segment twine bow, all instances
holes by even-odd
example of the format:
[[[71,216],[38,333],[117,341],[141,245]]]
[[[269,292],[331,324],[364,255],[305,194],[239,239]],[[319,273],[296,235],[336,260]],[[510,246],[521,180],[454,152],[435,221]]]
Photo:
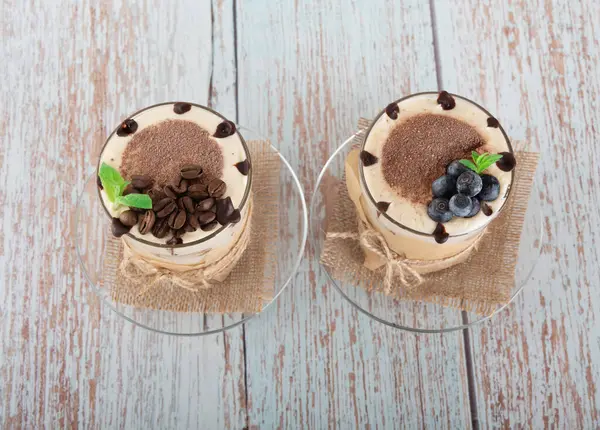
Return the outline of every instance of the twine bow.
[[[375,253],[385,261],[384,289],[387,294],[391,293],[393,285],[393,281],[397,278],[404,287],[413,287],[417,286],[423,282],[423,277],[414,269],[410,265],[409,260],[391,250],[382,234],[363,221],[362,219],[358,218],[359,226],[359,233],[347,232],[331,232],[327,233],[327,238],[350,239],[358,240],[362,246]]]
[[[156,285],[164,284],[181,288],[191,292],[196,292],[211,288],[229,273],[240,259],[250,240],[251,234],[251,218],[253,206],[252,200],[249,200],[248,206],[247,223],[243,228],[240,236],[237,241],[224,257],[210,264],[182,265],[142,255],[138,253],[129,246],[126,241],[122,241],[123,245],[123,259],[119,267],[119,274],[129,282],[138,285],[145,285],[136,296],[140,297]]]

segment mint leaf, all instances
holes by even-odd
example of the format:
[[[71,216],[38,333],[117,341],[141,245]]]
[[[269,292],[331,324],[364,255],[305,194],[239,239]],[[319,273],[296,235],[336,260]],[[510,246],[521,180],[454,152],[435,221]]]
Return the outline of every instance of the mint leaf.
[[[459,162],[466,167],[476,172],[477,172],[477,167],[474,163],[469,160],[463,159],[459,160]]]
[[[478,160],[480,156],[476,151],[472,151],[472,157],[475,164],[479,163],[478,162]]]
[[[132,193],[125,196],[118,196],[115,203],[127,206],[132,207],[144,209],[152,209],[152,201],[149,195],[143,194]]]
[[[494,154],[486,157],[486,158],[478,167],[480,171],[480,173],[484,171],[503,157],[499,154]]]
[[[121,176],[119,172],[114,168],[103,162],[99,169],[98,175],[104,188],[109,200],[114,203],[116,199],[120,195],[127,184]]]

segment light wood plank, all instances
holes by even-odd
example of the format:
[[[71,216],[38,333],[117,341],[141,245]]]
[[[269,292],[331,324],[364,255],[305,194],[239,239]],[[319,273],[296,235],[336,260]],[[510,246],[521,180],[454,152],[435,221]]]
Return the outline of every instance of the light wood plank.
[[[600,305],[600,266],[598,217],[600,176],[597,125],[600,121],[597,98],[600,91],[600,35],[597,24],[600,14],[600,5],[595,1],[572,2],[564,0],[478,1],[451,2],[436,0],[435,6],[443,87],[478,100],[498,116],[513,139],[523,139],[542,154],[535,189],[541,199],[546,237],[543,252],[532,280],[514,307],[472,332],[478,408],[482,427],[527,428],[595,428],[599,426],[600,324],[596,310]]]
[[[0,352],[0,423],[13,428],[73,427],[108,428],[242,428],[246,422],[242,330],[201,339],[182,339],[154,334],[126,322],[98,303],[86,283],[77,264],[72,236],[75,202],[84,180],[92,171],[106,134],[127,114],[139,108],[160,101],[180,98],[208,103],[212,59],[211,2],[186,1],[168,4],[150,1],[62,1],[4,4],[0,15],[3,40],[0,95],[1,105],[0,186],[2,232],[0,238]],[[234,85],[226,76],[213,82],[213,92],[225,95],[213,104],[218,108],[230,108],[236,101],[222,89]],[[232,31],[231,13],[220,10],[218,4],[214,11],[220,35]],[[230,70],[233,56],[222,60],[215,73]],[[106,219],[97,219],[98,228],[107,229]]]
[[[417,427],[438,428],[469,428],[471,423],[461,334],[454,333],[444,336],[416,336],[387,328],[358,313],[333,290],[309,253],[293,285],[280,297],[277,306],[249,323],[246,329],[249,424],[255,428],[383,428]],[[419,1],[397,2],[374,1],[367,4],[356,1],[332,2],[271,2],[237,1],[240,122],[266,134],[277,144],[299,174],[309,197],[319,171],[331,153],[354,129],[359,117],[372,115],[392,100],[405,94],[437,88],[428,2]],[[298,222],[297,207],[290,207],[290,223]]]

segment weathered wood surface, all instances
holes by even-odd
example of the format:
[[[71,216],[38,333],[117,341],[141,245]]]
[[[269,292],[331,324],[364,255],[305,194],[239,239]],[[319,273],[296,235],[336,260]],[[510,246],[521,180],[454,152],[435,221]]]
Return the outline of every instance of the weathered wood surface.
[[[483,2],[476,0],[450,2],[434,1],[442,85],[449,90],[472,96],[498,116],[514,139],[523,139],[542,154],[535,190],[539,194],[544,216],[545,244],[532,281],[512,309],[472,332],[472,352],[480,427],[571,428],[599,428],[600,320],[596,310],[600,303],[599,203],[600,169],[597,164],[600,115],[598,107],[600,55],[600,31],[596,25],[600,16],[600,3],[593,1],[572,2],[560,0],[494,1]]]
[[[223,0],[182,2],[59,0],[52,2],[4,2],[0,7],[0,205],[0,427],[167,428],[469,428],[472,412],[481,427],[527,427],[598,428],[600,343],[594,307],[599,301],[598,218],[600,175],[597,144],[600,35],[594,24],[600,19],[598,2],[570,2],[566,0],[410,1],[275,2],[263,0]],[[100,305],[86,283],[76,261],[72,236],[76,198],[83,181],[92,170],[106,134],[127,112],[163,100],[188,99],[205,103],[272,138],[297,171],[309,196],[319,171],[331,151],[350,133],[359,117],[371,115],[398,95],[437,88],[438,83],[446,89],[470,96],[497,114],[514,139],[524,139],[543,154],[536,189],[543,203],[546,243],[532,282],[514,307],[472,331],[469,363],[461,334],[417,336],[384,327],[353,310],[327,283],[309,251],[294,282],[274,307],[242,328],[206,338],[178,338],[158,335],[135,327]],[[469,405],[467,366],[472,364],[475,409]],[[297,207],[290,207],[290,222],[299,222]]]

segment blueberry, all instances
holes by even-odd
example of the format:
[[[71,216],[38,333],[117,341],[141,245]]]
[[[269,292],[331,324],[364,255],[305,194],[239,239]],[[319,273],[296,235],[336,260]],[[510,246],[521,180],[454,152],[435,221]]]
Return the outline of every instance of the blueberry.
[[[453,215],[449,208],[449,203],[448,199],[442,198],[436,198],[429,204],[427,212],[429,216],[432,220],[437,222],[442,223],[450,221],[453,217]]]
[[[434,197],[444,197],[449,198],[456,193],[456,179],[449,175],[443,175],[435,180],[432,184],[432,192]]]
[[[457,160],[456,160],[452,162],[447,166],[447,168],[446,173],[456,178],[462,174],[463,173],[469,170],[467,167],[462,164]]]
[[[465,218],[469,218],[473,217],[479,213],[481,206],[479,199],[475,197],[471,197],[472,203],[472,209],[470,213],[466,216],[463,217]]]
[[[482,183],[482,189],[477,197],[484,201],[493,201],[497,199],[499,195],[500,191],[500,185],[498,179],[494,176],[486,174],[481,175]]]
[[[457,179],[457,189],[458,193],[465,194],[470,197],[476,196],[481,190],[483,185],[481,177],[478,174],[471,170],[468,170],[460,175]]]
[[[452,213],[456,216],[460,217],[464,217],[469,215],[472,209],[473,204],[472,203],[471,197],[467,196],[463,194],[455,194],[449,201],[449,207]]]

